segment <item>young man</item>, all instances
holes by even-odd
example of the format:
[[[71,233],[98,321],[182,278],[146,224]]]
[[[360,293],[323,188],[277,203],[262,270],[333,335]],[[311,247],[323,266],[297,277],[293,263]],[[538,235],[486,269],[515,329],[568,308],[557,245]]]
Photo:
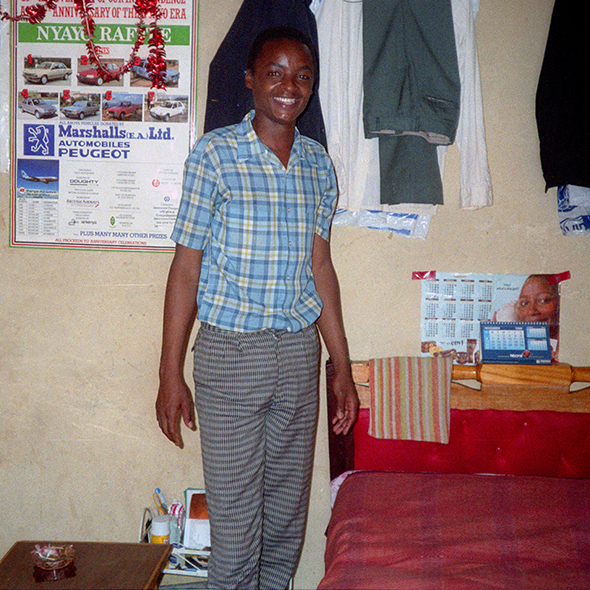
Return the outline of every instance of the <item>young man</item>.
[[[307,514],[318,406],[319,343],[316,328],[317,324],[335,367],[338,410],[333,426],[335,433],[347,433],[357,418],[358,400],[352,379],[342,318],[338,283],[329,252],[329,231],[337,196],[335,174],[325,150],[315,141],[302,137],[296,128],[297,117],[303,112],[312,93],[317,68],[310,40],[292,28],[266,30],[255,40],[248,61],[245,83],[253,92],[254,109],[241,123],[207,133],[197,143],[186,162],[184,192],[172,238],[178,243],[167,283],[159,392],[155,408],[161,429],[171,441],[181,447],[180,415],[189,428],[194,428],[192,397],[183,377],[184,352],[195,312],[201,324],[195,344],[195,400],[199,421],[212,546],[208,581],[210,588],[256,588],[274,590],[286,588],[299,558]]]

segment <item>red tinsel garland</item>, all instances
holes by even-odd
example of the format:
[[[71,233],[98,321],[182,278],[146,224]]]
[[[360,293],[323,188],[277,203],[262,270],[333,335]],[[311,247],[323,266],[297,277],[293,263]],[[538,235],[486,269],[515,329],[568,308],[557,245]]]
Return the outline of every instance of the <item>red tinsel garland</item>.
[[[129,60],[117,71],[107,70],[102,64],[100,57],[100,48],[94,43],[95,22],[89,12],[95,0],[74,0],[75,7],[80,16],[87,40],[86,45],[89,61],[94,64],[100,72],[103,79],[107,82],[113,79],[117,79],[124,73],[130,70],[133,65],[139,63],[138,51],[145,41],[147,28],[146,21],[150,20],[148,46],[150,47],[147,62],[147,69],[151,74],[152,88],[165,89],[166,71],[165,54],[163,34],[157,23],[161,16],[161,9],[159,5],[159,0],[134,0],[133,4],[139,18],[137,25],[137,36]],[[22,15],[12,16],[6,12],[0,13],[0,20],[27,21],[32,24],[38,24],[45,18],[47,11],[55,9],[58,0],[44,0],[25,9]]]
[[[46,12],[48,9],[53,10],[57,4],[56,0],[43,0],[43,1],[25,9],[23,14],[15,17],[6,12],[1,13],[0,20],[20,21],[25,20],[32,24],[37,24],[45,18]]]

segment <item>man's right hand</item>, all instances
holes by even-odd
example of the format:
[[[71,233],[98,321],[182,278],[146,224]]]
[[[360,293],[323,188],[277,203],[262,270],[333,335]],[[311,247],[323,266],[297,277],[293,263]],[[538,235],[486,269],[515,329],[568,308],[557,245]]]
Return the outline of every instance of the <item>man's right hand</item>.
[[[180,431],[180,417],[182,417],[184,424],[192,430],[196,430],[193,399],[190,390],[183,378],[178,378],[173,380],[161,380],[156,401],[156,415],[160,428],[167,438],[180,448],[184,447]]]
[[[159,370],[160,384],[156,402],[156,416],[162,432],[175,444],[182,449],[183,443],[180,434],[180,416],[188,428],[195,430],[195,414],[192,395],[183,377],[183,371],[186,347],[196,312],[196,298],[202,258],[202,251],[178,245],[171,265],[166,289],[162,343],[162,351]]]

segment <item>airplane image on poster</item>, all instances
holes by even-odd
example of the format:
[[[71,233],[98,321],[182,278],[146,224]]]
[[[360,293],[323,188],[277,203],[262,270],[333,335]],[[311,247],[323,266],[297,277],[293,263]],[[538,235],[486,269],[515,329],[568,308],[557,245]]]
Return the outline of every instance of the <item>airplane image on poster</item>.
[[[58,181],[58,178],[54,176],[33,176],[29,175],[25,170],[21,170],[21,177],[25,180],[47,184]]]
[[[57,198],[60,182],[59,161],[55,160],[28,159],[18,159],[17,164],[16,179],[19,196],[34,196],[38,197],[42,192],[45,197]]]

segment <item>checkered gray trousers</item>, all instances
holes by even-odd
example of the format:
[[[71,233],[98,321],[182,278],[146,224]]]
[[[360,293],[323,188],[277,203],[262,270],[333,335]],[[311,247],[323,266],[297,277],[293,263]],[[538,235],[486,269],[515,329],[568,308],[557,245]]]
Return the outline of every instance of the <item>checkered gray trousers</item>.
[[[199,422],[205,483],[211,530],[212,553],[210,558],[208,587],[218,589],[237,589],[284,590],[294,572],[300,555],[307,515],[318,409],[319,341],[315,325],[296,333],[268,330],[251,333],[230,332],[202,324],[195,343],[195,398]]]

